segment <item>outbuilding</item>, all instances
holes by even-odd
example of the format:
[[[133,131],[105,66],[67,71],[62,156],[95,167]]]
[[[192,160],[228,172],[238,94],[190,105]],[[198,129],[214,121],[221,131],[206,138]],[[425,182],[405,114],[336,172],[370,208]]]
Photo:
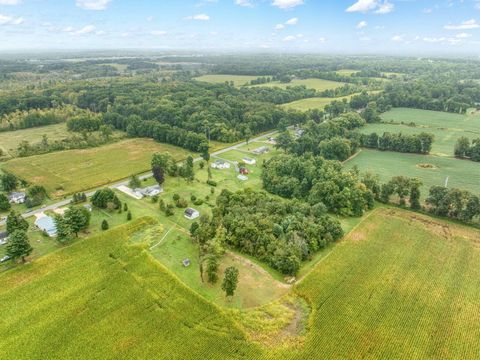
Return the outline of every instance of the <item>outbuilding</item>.
[[[200,214],[196,209],[191,208],[188,208],[184,211],[184,215],[186,219],[192,220],[197,218],[201,215]]]
[[[26,194],[23,192],[12,192],[8,197],[9,202],[11,203],[18,204],[22,204],[25,202],[26,198]]]
[[[248,157],[245,157],[241,160],[246,164],[250,165],[254,165],[256,164],[256,160]]]
[[[44,232],[50,237],[55,237],[57,234],[57,230],[55,222],[53,218],[49,216],[43,216],[41,217],[40,217],[35,220],[35,224],[40,230]]]
[[[221,160],[217,160],[211,164],[211,167],[215,169],[229,169],[231,166],[232,165],[228,162]]]

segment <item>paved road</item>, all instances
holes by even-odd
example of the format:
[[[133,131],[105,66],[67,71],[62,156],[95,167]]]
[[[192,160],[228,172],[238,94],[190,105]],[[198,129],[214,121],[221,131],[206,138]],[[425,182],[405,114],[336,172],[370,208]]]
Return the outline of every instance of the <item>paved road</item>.
[[[72,198],[69,198],[58,202],[35,210],[28,211],[22,214],[23,217],[26,218],[36,215],[48,210],[52,211],[58,208],[66,206],[71,203]],[[247,144],[246,142],[242,142],[235,145],[222,149],[211,154],[211,156],[216,156],[238,148]],[[123,185],[123,186],[127,186],[130,180],[125,180],[108,185],[108,187],[113,189]],[[272,132],[250,139],[248,143],[258,141],[262,138],[274,135],[278,131],[272,131]],[[150,172],[140,175],[139,177],[141,180],[149,178],[154,175]],[[96,192],[93,190],[86,193],[87,197],[91,196]],[[194,159],[194,163],[203,160],[199,157]],[[5,224],[5,220],[0,220],[0,226],[3,226]]]

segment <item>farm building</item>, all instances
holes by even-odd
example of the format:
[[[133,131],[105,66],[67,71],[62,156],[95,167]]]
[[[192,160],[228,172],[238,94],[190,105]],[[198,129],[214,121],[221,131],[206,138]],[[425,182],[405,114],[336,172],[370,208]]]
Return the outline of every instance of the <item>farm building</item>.
[[[190,266],[191,262],[190,263],[190,259],[187,258],[183,260],[182,263],[184,267],[186,267]]]
[[[231,167],[230,163],[227,162],[222,160],[217,160],[211,164],[211,167],[215,169],[229,169]]]
[[[153,186],[142,188],[138,188],[134,190],[134,192],[142,195],[143,196],[152,197],[160,194],[163,190],[160,185],[153,185]]]
[[[184,213],[185,218],[192,220],[197,218],[201,215],[200,214],[196,209],[191,208],[187,208]]]
[[[18,204],[22,204],[25,202],[26,198],[26,194],[23,192],[12,192],[8,197],[10,203]]]
[[[267,143],[272,144],[273,144],[273,145],[277,143],[276,139],[272,137],[269,137],[267,141]]]
[[[243,159],[242,157],[242,161],[246,164],[250,165],[254,165],[256,164],[256,160],[248,157],[244,157]]]
[[[253,150],[252,152],[257,155],[261,155],[269,152],[271,150],[266,146],[262,146],[258,148]]]
[[[44,217],[40,217],[35,220],[35,224],[40,230],[45,232],[48,236],[52,237],[56,236],[57,232],[57,230],[55,222],[53,218],[49,216],[42,216]]]

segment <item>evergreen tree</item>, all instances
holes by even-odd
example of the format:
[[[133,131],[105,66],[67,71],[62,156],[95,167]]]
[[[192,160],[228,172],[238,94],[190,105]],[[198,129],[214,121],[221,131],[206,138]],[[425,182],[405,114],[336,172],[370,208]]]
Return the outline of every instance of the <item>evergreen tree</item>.
[[[19,214],[12,210],[8,216],[6,222],[6,229],[9,234],[10,234],[17,230],[26,231],[28,231],[27,230],[29,226],[28,222]]]
[[[109,225],[106,219],[104,219],[101,224],[101,229],[104,230],[104,231],[109,229]]]
[[[8,199],[5,195],[0,193],[0,211],[6,211],[10,210],[11,206]]]
[[[90,222],[90,212],[86,209],[82,207],[71,207],[64,213],[64,221],[69,227],[72,233],[74,233],[76,237],[78,237],[78,233],[88,227]]]
[[[127,221],[133,220],[132,219],[132,213],[129,211],[128,210],[127,217]]]
[[[15,260],[21,258],[23,263],[25,261],[25,257],[29,255],[33,250],[28,240],[28,237],[25,231],[19,230],[15,230],[9,237],[9,241],[7,245],[6,253],[11,259]]]

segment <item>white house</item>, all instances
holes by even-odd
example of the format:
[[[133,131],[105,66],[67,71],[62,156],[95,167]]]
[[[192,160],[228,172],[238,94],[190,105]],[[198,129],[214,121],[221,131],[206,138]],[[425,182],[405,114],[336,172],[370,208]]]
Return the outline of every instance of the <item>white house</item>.
[[[254,165],[256,164],[256,160],[248,157],[244,157],[243,159],[242,157],[242,161],[246,164],[250,165]]]
[[[211,167],[215,169],[229,169],[231,166],[232,165],[228,162],[221,160],[217,160],[211,164]]]
[[[196,209],[191,208],[187,208],[184,213],[185,218],[192,220],[197,218],[201,215],[200,214]]]
[[[163,190],[160,185],[154,185],[152,186],[143,188],[139,188],[134,190],[135,192],[140,194],[144,196],[151,197],[159,195]]]
[[[18,204],[22,204],[25,202],[26,198],[26,194],[23,192],[12,192],[8,197],[10,203]]]

